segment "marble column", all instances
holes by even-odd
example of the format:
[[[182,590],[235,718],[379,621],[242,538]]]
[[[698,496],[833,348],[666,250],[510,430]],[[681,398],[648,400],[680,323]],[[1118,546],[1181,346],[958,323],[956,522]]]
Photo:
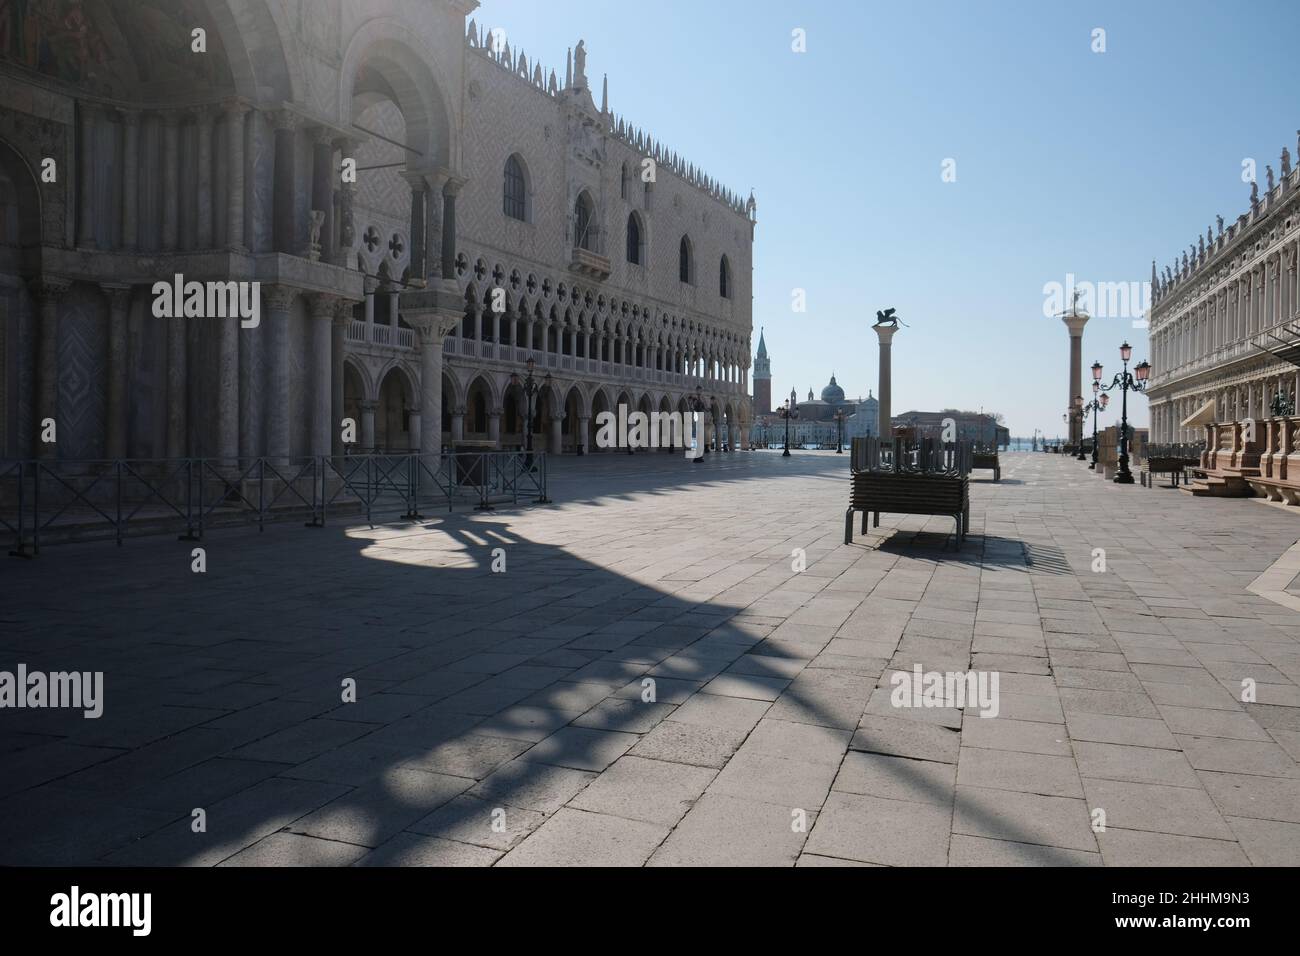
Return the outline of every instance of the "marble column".
[[[296,220],[295,195],[297,184],[296,153],[298,118],[287,110],[274,113],[275,125],[274,194],[273,207],[273,247],[276,252],[297,256],[302,253],[303,242],[299,239]]]
[[[263,404],[264,376],[263,355],[268,335],[268,323],[264,320],[257,327],[246,329],[240,328],[239,336],[240,458],[249,459],[263,456],[266,452],[264,433]],[[265,297],[262,306],[262,316],[269,315],[269,306]]]
[[[879,338],[879,369],[878,398],[879,404],[878,433],[881,438],[887,440],[892,438],[891,405],[892,389],[892,370],[891,366],[892,346],[892,339],[897,329],[896,327],[878,324],[873,326]]]
[[[214,118],[211,109],[205,106],[194,108],[196,138],[195,215],[195,244],[198,249],[207,250],[213,248],[213,201],[212,178],[213,158],[212,147]]]
[[[1062,315],[1062,321],[1067,327],[1070,341],[1069,394],[1067,401],[1067,412],[1069,416],[1069,443],[1077,449],[1081,447],[1082,437],[1082,417],[1075,405],[1075,397],[1082,396],[1082,339],[1083,329],[1090,317],[1087,313],[1079,311],[1076,306],[1072,306],[1071,310]]]
[[[443,333],[436,322],[431,324],[422,324],[418,329],[421,353],[421,394],[419,403],[421,420],[417,448],[422,455],[435,455],[441,454],[441,417],[442,395]]]
[[[95,171],[95,136],[101,114],[101,108],[96,104],[80,102],[78,113],[78,210],[77,247],[96,248],[95,232],[95,198],[97,186]]]
[[[451,416],[451,426],[450,439],[453,445],[461,443],[464,438],[464,426],[465,408],[462,406],[458,406],[453,409]]]
[[[557,455],[562,454],[562,419],[558,417],[551,419],[550,428],[550,436],[547,449],[548,454]]]
[[[128,284],[106,284],[101,286],[109,302],[108,351],[108,372],[106,386],[106,427],[105,458],[118,459],[127,457],[126,383],[127,361],[127,323],[132,287]]]
[[[368,276],[363,279],[364,299],[364,317],[365,321],[368,326],[373,326],[374,322],[375,302],[377,283]],[[368,334],[369,341],[369,330],[367,330]]]
[[[37,360],[35,380],[34,427],[32,431],[35,458],[52,459],[57,457],[57,443],[47,443],[40,440],[46,418],[53,420],[56,426],[56,440],[59,421],[59,363],[58,359],[59,303],[71,284],[65,280],[46,277],[32,282],[28,288],[38,307]]]
[[[225,234],[226,248],[235,252],[246,252],[245,233],[245,118],[249,106],[239,100],[228,100],[223,105],[227,131],[226,144],[227,149],[226,224]]]
[[[488,440],[491,442],[494,449],[500,449],[500,429],[502,409],[498,408],[494,408],[489,411],[488,420]]]
[[[443,203],[441,257],[441,276],[446,279],[455,279],[456,240],[456,197],[464,182],[451,177],[442,187]]]
[[[398,325],[400,310],[400,289],[395,284],[390,287],[389,296],[389,308],[388,325],[395,327]]]
[[[410,220],[409,281],[416,286],[422,286],[427,279],[429,272],[426,253],[427,199],[427,185],[422,174],[408,173],[405,177],[410,189]]]
[[[312,141],[313,154],[312,171],[311,209],[324,213],[319,236],[321,262],[334,263],[337,257],[333,235],[334,229],[334,190],[337,179],[333,157],[335,133],[327,128],[318,127],[313,130]]]
[[[373,400],[363,400],[358,403],[360,408],[361,415],[360,430],[361,452],[367,454],[373,452],[375,445],[375,412],[378,406],[378,402]]]
[[[173,251],[177,249],[179,238],[179,118],[175,112],[165,111],[160,115],[161,133],[163,207],[161,241],[163,251]]]
[[[309,454],[313,456],[329,456],[332,449],[333,390],[332,386],[333,370],[332,354],[333,332],[337,308],[335,296],[316,294],[310,298],[310,319],[308,331],[309,349],[309,367],[307,378],[310,410],[309,414],[310,428]]]
[[[266,330],[266,348],[263,359],[266,377],[265,414],[266,455],[279,465],[287,464],[291,451],[289,409],[290,386],[289,377],[289,334],[290,312],[298,291],[288,286],[271,286],[267,292],[268,315],[262,320]]]
[[[345,415],[345,391],[344,386],[345,374],[344,361],[346,346],[346,330],[352,318],[353,303],[340,298],[331,325],[331,341],[330,350],[331,372],[331,416],[330,429],[332,437],[331,445],[332,453],[337,456],[344,455],[344,444],[342,440],[342,421]]]
[[[167,357],[166,364],[166,409],[165,455],[170,459],[187,457],[187,427],[189,400],[188,377],[188,319],[181,315],[159,320],[165,324]]]
[[[121,228],[121,247],[127,251],[136,251],[139,243],[139,181],[141,170],[139,146],[140,114],[135,110],[123,110],[123,148]]]
[[[217,455],[231,465],[238,457],[240,448],[239,431],[240,400],[239,395],[239,336],[253,333],[253,329],[243,330],[237,317],[211,317],[208,321],[217,323],[218,363],[216,424],[217,428]]]
[[[340,177],[338,210],[339,216],[338,241],[334,264],[348,268],[353,268],[355,264],[352,253],[356,238],[355,231],[354,210],[355,184],[349,181],[342,181],[341,168],[333,172]],[[343,159],[355,159],[357,144],[355,140],[346,137],[336,141],[335,145],[338,149]]]

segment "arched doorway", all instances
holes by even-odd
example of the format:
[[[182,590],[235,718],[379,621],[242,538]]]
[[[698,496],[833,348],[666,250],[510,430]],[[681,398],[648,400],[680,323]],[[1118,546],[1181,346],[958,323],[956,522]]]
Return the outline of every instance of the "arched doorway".
[[[596,440],[600,430],[598,422],[604,413],[612,412],[608,396],[604,388],[597,388],[592,397],[592,413],[588,431],[587,449],[589,453],[594,452],[604,452],[611,449],[600,446]]]
[[[394,366],[384,376],[380,384],[378,403],[376,410],[376,433],[375,442],[377,450],[384,453],[402,453],[413,447],[413,436],[410,429],[410,413],[414,392],[408,377],[400,367]]]

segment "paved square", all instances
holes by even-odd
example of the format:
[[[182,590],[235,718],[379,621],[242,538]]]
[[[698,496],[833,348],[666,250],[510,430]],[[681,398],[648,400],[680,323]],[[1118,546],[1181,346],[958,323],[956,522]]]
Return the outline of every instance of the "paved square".
[[[417,526],[215,531],[206,538],[207,573],[190,572],[190,543],[158,538],[51,548],[37,561],[0,564],[0,670],[104,671],[104,716],[32,708],[0,710],[0,864],[326,865],[1300,865],[1300,614],[1249,588],[1300,540],[1300,511],[1239,499],[1193,499],[1169,488],[1116,487],[1059,455],[1005,454],[1002,482],[973,481],[971,536],[961,553],[943,547],[952,521],[883,515],[880,528],[843,546],[847,456],[750,452],[689,464],[676,455],[598,456],[553,462],[553,507],[433,517]],[[981,718],[976,707],[895,707],[890,677],[922,670],[996,672],[999,714]],[[1256,700],[1242,703],[1243,682],[1254,682]]]

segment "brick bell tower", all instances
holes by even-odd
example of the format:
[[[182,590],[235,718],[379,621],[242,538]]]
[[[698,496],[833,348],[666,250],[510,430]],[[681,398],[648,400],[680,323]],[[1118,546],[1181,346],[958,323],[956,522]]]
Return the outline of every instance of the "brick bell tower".
[[[770,363],[761,327],[760,332],[760,339],[753,365],[753,415],[758,416],[771,415],[771,380]]]

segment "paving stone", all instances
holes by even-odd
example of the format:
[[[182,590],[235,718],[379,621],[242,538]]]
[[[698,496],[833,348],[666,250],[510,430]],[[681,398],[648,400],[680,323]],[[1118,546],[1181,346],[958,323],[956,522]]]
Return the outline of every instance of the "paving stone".
[[[1067,867],[1079,866],[1090,867],[1103,865],[1100,853],[1033,844],[1019,843],[953,833],[949,850],[949,865],[983,867],[1031,866]]]
[[[985,838],[1095,852],[1097,848],[1085,802],[1078,799],[963,786],[958,785],[952,824],[952,832]]]
[[[1192,867],[1207,866],[1246,866],[1251,862],[1236,842],[1191,836],[1122,829],[1114,827],[1108,823],[1106,831],[1097,835],[1105,865],[1133,867],[1172,866]]]
[[[642,866],[669,833],[669,827],[602,814],[566,808],[559,811],[498,862],[499,866]]]
[[[740,746],[748,731],[666,719],[646,735],[629,751],[633,756],[721,769]]]
[[[1300,777],[1296,762],[1280,747],[1271,741],[1235,740],[1222,737],[1177,736],[1192,766],[1198,770],[1253,774],[1278,777]]]
[[[1278,778],[1234,773],[1198,772],[1198,776],[1214,802],[1226,815],[1238,817],[1300,823],[1300,781],[1294,778]]]
[[[457,843],[474,845],[495,850],[501,853],[513,847],[545,820],[545,815],[539,812],[482,799],[467,795],[461,795],[406,828],[414,833],[435,837]]]
[[[1000,750],[983,750],[978,748],[962,746],[958,765],[957,782],[963,786],[999,789],[1067,797],[1082,797],[1083,793],[1074,760],[1068,757]]]
[[[502,855],[500,851],[444,839],[411,833],[399,833],[361,858],[353,865],[395,867],[422,866],[438,867],[490,866]]]
[[[1140,747],[1085,741],[1075,741],[1074,751],[1080,775],[1089,777],[1181,787],[1199,788],[1200,784],[1191,765],[1183,754],[1172,750]]]
[[[564,804],[596,778],[594,772],[529,760],[527,753],[499,768],[468,790],[470,795],[488,801],[550,814]]]
[[[569,726],[558,730],[528,750],[523,757],[525,761],[550,764],[581,770],[602,771],[620,757],[638,741],[637,735],[612,731],[596,730],[583,727]]]
[[[950,810],[944,807],[835,791],[828,797],[809,836],[807,846],[808,852],[894,866],[941,866],[947,864]]]
[[[639,699],[610,698],[601,702],[572,722],[575,727],[636,733],[647,733],[676,709],[674,705],[663,703],[646,703]]]
[[[1067,728],[1071,737],[1077,740],[1167,749],[1179,749],[1178,744],[1164,722],[1158,719],[1072,712],[1066,715]]]
[[[221,862],[219,866],[287,866],[296,867],[313,866],[334,867],[351,865],[367,853],[366,847],[291,833],[275,833]]]
[[[1070,740],[1064,725],[1030,721],[1021,721],[1002,718],[988,719],[973,715],[964,718],[961,739],[964,746],[1060,756],[1072,756]]]
[[[793,831],[791,808],[706,792],[697,802],[649,860],[650,866],[791,866],[799,856],[807,834]],[[807,827],[815,828],[816,813],[808,812]]]
[[[458,795],[474,783],[469,779],[399,767],[389,770],[373,783],[350,792],[290,824],[290,830],[295,833],[375,848],[400,831]]]
[[[1300,867],[1300,823],[1264,820],[1228,816],[1227,820],[1237,838],[1242,849],[1252,864],[1259,866]]]
[[[1213,802],[1203,790],[1152,784],[1101,780],[1085,777],[1083,781],[1089,808],[1105,810],[1107,827],[1200,837],[1230,841],[1233,836]]]
[[[849,749],[956,764],[960,741],[959,734],[948,729],[920,721],[887,717],[865,716],[852,739]]]
[[[851,751],[846,754],[832,785],[832,790],[917,803],[952,806],[957,768],[950,764],[879,754]]]
[[[717,774],[712,769],[641,758],[629,754],[622,757],[573,798],[570,805],[574,808],[658,824],[669,827],[675,826],[705,790]]]

